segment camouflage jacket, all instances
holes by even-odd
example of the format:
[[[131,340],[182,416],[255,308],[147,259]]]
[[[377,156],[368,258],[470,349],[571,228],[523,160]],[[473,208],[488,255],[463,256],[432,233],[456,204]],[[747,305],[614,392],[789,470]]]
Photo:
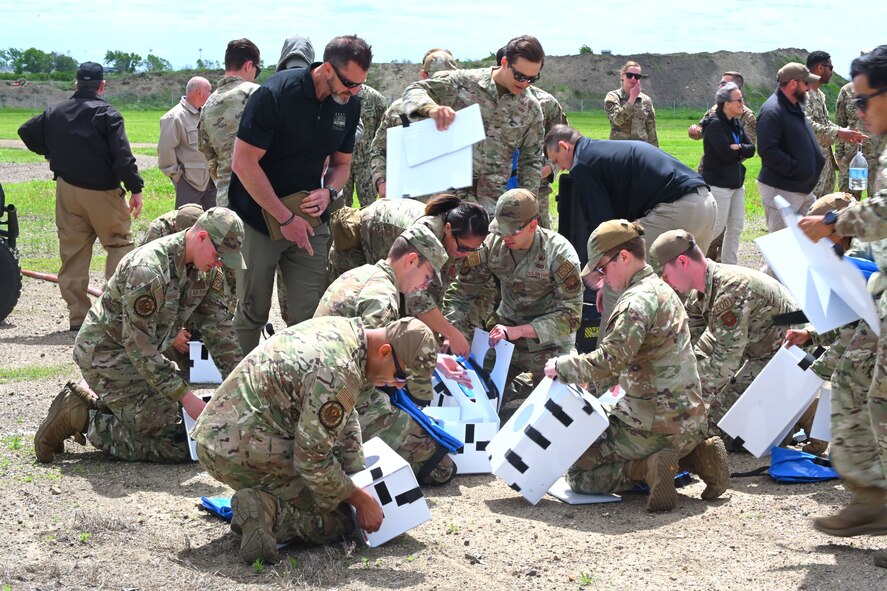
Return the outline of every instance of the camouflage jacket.
[[[174,364],[161,354],[169,347],[180,329],[190,319],[201,332],[206,346],[223,376],[228,375],[242,358],[242,353],[228,312],[223,271],[218,267],[205,274],[185,264],[185,232],[180,232],[151,242],[128,253],[121,261],[102,295],[92,306],[77,337],[78,356],[83,360],[95,354],[122,350],[149,385],[172,400],[178,401],[187,389],[187,385],[176,373]]]
[[[260,86],[237,76],[228,76],[220,80],[216,89],[210,96],[201,110],[200,121],[198,127],[198,147],[206,157],[212,178],[216,181],[217,191],[217,205],[228,206],[227,195],[231,177],[231,166],[234,142],[244,108],[250,96]]]
[[[567,118],[562,106],[554,96],[543,90],[534,86],[529,86],[526,91],[530,93],[539,101],[543,115],[544,134],[547,135],[554,125],[563,124],[568,124]],[[548,177],[542,179],[538,194],[544,196],[551,193],[550,185]],[[555,175],[557,171],[556,165],[552,165]]]
[[[489,234],[479,252],[471,253],[464,261],[455,282],[445,296],[444,307],[446,318],[464,334],[469,335],[469,309],[488,282],[494,278],[499,284],[501,299],[496,312],[498,321],[508,326],[531,324],[537,333],[539,342],[529,340],[528,345],[530,351],[553,346],[572,346],[580,323],[583,298],[582,282],[579,276],[579,258],[573,246],[562,235],[540,227],[536,231],[532,246],[526,251],[511,251],[499,235]]]
[[[715,392],[725,385],[748,359],[770,359],[782,344],[786,326],[775,326],[773,316],[799,310],[799,306],[788,290],[773,278],[759,271],[735,265],[720,264],[707,259],[704,292],[692,291],[687,298],[686,305],[691,324],[691,332],[696,332],[696,325],[703,331],[695,346],[699,377],[704,391]]]
[[[387,130],[392,127],[396,127],[402,125],[402,120],[400,115],[405,113],[403,109],[403,103],[401,99],[397,99],[389,105],[380,118],[379,124],[372,139],[370,150],[370,166],[374,185],[378,187],[378,182],[386,177],[387,134]]]
[[[556,367],[559,379],[568,383],[596,382],[609,385],[618,382],[626,393],[611,412],[623,422],[637,429],[650,432],[668,434],[697,431],[705,421],[706,409],[700,395],[700,384],[691,344],[686,313],[677,294],[654,273],[648,264],[632,278],[627,289],[622,293],[609,320],[607,335],[591,353],[561,356],[557,358]]]
[[[887,133],[879,136],[872,135],[865,129],[853,103],[854,93],[852,81],[842,87],[836,102],[835,122],[837,126],[860,131],[871,136],[862,142],[862,152],[868,163],[876,163],[880,154],[887,146]],[[834,153],[839,168],[843,171],[848,170],[851,159],[856,155],[858,148],[856,144],[849,144],[837,138],[834,147]],[[870,174],[875,172],[870,164]]]
[[[360,318],[365,328],[381,328],[399,318],[399,302],[400,294],[394,271],[387,261],[381,260],[376,263],[364,265],[348,271],[339,277],[329,286],[321,299],[313,317],[334,316],[352,318]]]
[[[833,158],[831,145],[835,143],[839,127],[833,123],[829,118],[828,109],[825,96],[821,89],[809,89],[806,94],[806,103],[805,110],[806,116],[810,119],[814,133],[819,143],[822,154],[826,159]]]
[[[361,99],[361,108],[360,117],[364,125],[364,132],[355,145],[351,163],[352,172],[369,166],[371,155],[371,148],[376,131],[379,127],[387,107],[387,100],[378,91],[367,85],[362,85],[361,89],[357,96]]]
[[[149,223],[146,233],[140,243],[140,247],[159,238],[165,236],[175,233],[175,222],[177,211],[173,210],[156,218]]]
[[[611,127],[609,139],[614,140],[640,140],[659,147],[653,103],[649,96],[642,92],[634,103],[628,103],[628,94],[621,88],[610,92],[605,96],[605,109],[608,115]]]
[[[491,76],[495,68],[470,69],[440,72],[428,79],[414,83],[407,87],[402,98],[404,111],[411,117],[416,115],[427,116],[427,110],[435,104],[448,106],[458,110],[477,103],[480,107],[486,134],[484,141],[474,145],[473,153],[474,195],[486,207],[495,207],[495,202],[504,191],[511,175],[513,154],[519,150],[518,169],[518,185],[535,193],[540,186],[544,135],[543,115],[538,100],[528,92],[518,95],[501,91]]]
[[[250,353],[218,389],[200,417],[192,433],[195,440],[226,460],[235,464],[296,477],[289,487],[296,492],[300,483],[315,503],[319,512],[330,512],[354,492],[356,488],[347,475],[360,470],[364,463],[360,430],[354,407],[364,382],[367,351],[366,335],[358,319],[327,317],[312,319],[288,328],[265,341]]]

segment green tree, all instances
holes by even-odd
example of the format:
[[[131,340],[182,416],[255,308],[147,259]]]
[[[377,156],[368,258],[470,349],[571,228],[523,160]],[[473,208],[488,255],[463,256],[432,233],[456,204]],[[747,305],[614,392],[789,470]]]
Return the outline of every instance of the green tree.
[[[127,72],[132,73],[142,64],[143,60],[141,56],[135,53],[129,53],[117,50],[113,51],[107,51],[103,62],[108,65],[112,65],[116,68],[118,72]]]
[[[22,55],[23,70],[32,74],[41,73],[48,73],[52,71],[53,67],[53,58],[50,54],[38,49],[32,47],[25,50]]]
[[[5,50],[0,50],[0,60],[3,64],[12,68],[16,74],[20,74],[24,71],[23,54],[24,52],[20,49],[11,47]]]
[[[580,48],[579,53],[581,55],[588,55],[593,54],[593,50],[587,44],[583,44]]]
[[[172,70],[172,65],[168,60],[159,57],[152,54],[148,54],[144,61],[144,64],[146,71],[155,72]]]
[[[72,73],[76,71],[78,63],[75,59],[68,55],[52,52],[53,66],[53,70],[57,72],[70,72]]]

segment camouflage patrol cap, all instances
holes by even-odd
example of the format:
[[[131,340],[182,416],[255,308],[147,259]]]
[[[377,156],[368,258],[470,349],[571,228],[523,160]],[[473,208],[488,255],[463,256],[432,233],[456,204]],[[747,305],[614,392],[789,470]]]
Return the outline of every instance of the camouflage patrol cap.
[[[593,273],[604,254],[614,248],[634,238],[643,235],[643,231],[638,232],[633,224],[624,219],[617,219],[603,222],[593,231],[588,240],[587,247],[588,261],[579,276],[584,277]]]
[[[407,317],[387,325],[385,329],[387,338],[401,367],[407,375],[409,391],[412,396],[420,400],[432,400],[431,380],[436,364],[438,349],[438,343],[432,331],[422,322],[415,318]]]
[[[852,194],[840,192],[836,192],[825,195],[814,201],[806,215],[823,215],[831,211],[839,211],[856,202]]]
[[[494,220],[489,224],[489,232],[500,236],[511,236],[519,231],[532,220],[538,217],[539,211],[538,201],[533,193],[526,189],[519,188],[509,190],[500,196],[497,201]]]
[[[806,65],[795,62],[790,62],[779,69],[776,80],[780,83],[786,83],[792,80],[798,80],[810,83],[820,80],[820,76],[812,74],[809,70]]]
[[[222,262],[231,269],[247,269],[241,251],[244,235],[244,224],[235,212],[225,207],[215,207],[209,209],[199,217],[195,225],[206,231],[216,248]]]
[[[422,68],[429,77],[434,74],[442,71],[453,70],[457,69],[458,67],[452,55],[447,50],[437,50],[427,55],[423,63]]]
[[[449,258],[444,246],[437,237],[428,227],[423,224],[416,224],[401,234],[404,239],[420,253],[424,258],[430,262],[435,272],[436,277],[440,280],[440,271]]]
[[[201,205],[194,203],[188,203],[181,206],[177,209],[174,224],[177,232],[186,230],[193,226],[199,217],[205,212]]]
[[[666,232],[657,237],[650,248],[650,254],[655,267],[659,270],[666,264],[670,262],[696,245],[696,241],[692,234],[682,229],[677,229]]]

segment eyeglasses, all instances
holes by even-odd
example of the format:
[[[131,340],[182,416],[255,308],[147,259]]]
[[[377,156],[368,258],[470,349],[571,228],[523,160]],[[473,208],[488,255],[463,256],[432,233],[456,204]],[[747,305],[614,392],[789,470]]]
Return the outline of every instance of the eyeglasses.
[[[457,247],[457,251],[461,253],[469,253],[476,252],[480,251],[483,247],[483,243],[476,247],[472,248],[473,247],[464,246],[460,241],[458,237],[453,233],[453,238],[455,242]]]
[[[366,82],[354,82],[347,79],[343,77],[336,67],[331,64],[331,66],[336,75],[339,80],[346,88],[350,89],[357,88],[363,85]]]
[[[261,67],[260,67],[258,62],[254,61],[251,63],[253,63],[255,70],[255,78],[258,78],[261,72]]]
[[[607,275],[606,274],[605,270],[608,265],[612,262],[618,257],[618,253],[615,255],[611,256],[609,260],[605,263],[594,268],[595,272],[603,276]]]
[[[395,367],[394,381],[405,384],[408,380],[407,381],[407,376],[400,364],[397,356],[392,345],[391,350],[392,356]]]
[[[512,64],[508,62],[508,67],[512,71],[514,79],[518,82],[532,84],[538,81],[541,77],[541,72],[535,76],[528,76],[516,70]]]
[[[643,78],[647,78],[649,76],[643,74],[630,72],[627,72],[623,75],[627,78],[639,80]]]
[[[868,107],[868,103],[871,99],[883,94],[887,93],[887,86],[875,92],[867,95],[861,94],[857,95],[853,100],[854,107],[861,112],[865,113]]]
[[[731,99],[725,102],[737,102],[744,103],[744,97],[740,97],[736,99]]]
[[[537,219],[535,216],[528,221],[522,225],[515,231],[511,234],[507,237],[515,236],[522,231],[528,227],[531,223]]]

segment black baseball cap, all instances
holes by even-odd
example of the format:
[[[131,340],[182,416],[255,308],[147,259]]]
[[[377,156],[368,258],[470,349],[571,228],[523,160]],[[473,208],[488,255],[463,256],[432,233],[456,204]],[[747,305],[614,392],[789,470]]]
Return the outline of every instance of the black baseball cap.
[[[79,81],[99,81],[103,80],[103,68],[100,64],[93,62],[83,62],[78,68],[76,74],[76,79]]]

